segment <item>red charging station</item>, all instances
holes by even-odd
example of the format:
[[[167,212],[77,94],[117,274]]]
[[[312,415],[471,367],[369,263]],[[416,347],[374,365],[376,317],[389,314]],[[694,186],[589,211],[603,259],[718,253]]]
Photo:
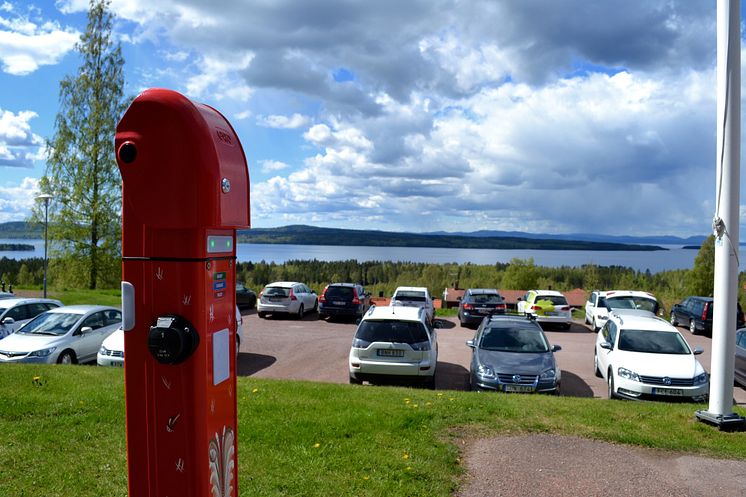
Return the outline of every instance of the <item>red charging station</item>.
[[[137,96],[117,126],[115,143],[117,158],[123,181],[122,290],[126,358],[125,375],[129,497],[237,497],[236,336],[235,293],[236,229],[249,227],[249,176],[244,152],[233,128],[218,111],[167,89],[150,89]]]

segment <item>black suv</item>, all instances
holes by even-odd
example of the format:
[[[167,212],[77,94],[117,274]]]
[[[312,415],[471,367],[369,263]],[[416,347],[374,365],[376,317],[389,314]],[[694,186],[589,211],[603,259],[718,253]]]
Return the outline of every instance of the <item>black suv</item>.
[[[713,301],[711,297],[690,296],[686,298],[680,303],[673,306],[671,311],[670,322],[675,326],[687,326],[692,334],[697,334],[701,332],[710,335],[712,331]],[[744,315],[739,303],[737,306],[737,327],[742,327],[744,324]]]
[[[335,316],[341,316],[362,318],[370,306],[370,294],[365,291],[364,287],[358,284],[348,283],[334,283],[326,286],[319,297],[319,303],[318,312],[320,318]]]

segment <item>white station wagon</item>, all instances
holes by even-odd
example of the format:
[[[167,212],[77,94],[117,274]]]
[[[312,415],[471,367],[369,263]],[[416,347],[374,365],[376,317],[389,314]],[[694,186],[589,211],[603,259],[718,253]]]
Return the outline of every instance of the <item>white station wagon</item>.
[[[692,350],[682,335],[668,322],[649,311],[637,310],[614,310],[609,313],[608,320],[597,335],[594,354],[594,366],[596,375],[607,380],[609,398],[621,397],[634,399],[655,398],[671,399],[675,398],[702,401],[706,399],[709,391],[709,376],[695,356],[704,352],[699,348]]]

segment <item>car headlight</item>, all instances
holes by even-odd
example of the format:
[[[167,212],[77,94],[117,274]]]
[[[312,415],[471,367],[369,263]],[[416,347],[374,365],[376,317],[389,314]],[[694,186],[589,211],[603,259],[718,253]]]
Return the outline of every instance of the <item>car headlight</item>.
[[[29,354],[29,356],[34,357],[46,357],[48,356],[56,350],[56,347],[52,347],[50,348],[43,349],[35,351],[34,351]]]
[[[492,368],[488,366],[480,365],[477,369],[477,375],[486,378],[492,379],[496,378],[495,372]]]
[[[632,381],[641,382],[640,378],[638,374],[630,370],[620,367],[617,372],[620,377],[631,380]]]
[[[543,372],[542,372],[540,376],[540,380],[554,380],[556,377],[556,370],[554,369],[549,369]]]
[[[109,351],[102,345],[99,350],[99,353],[103,355],[109,355]]]
[[[705,372],[695,377],[693,381],[694,385],[700,385],[704,384],[708,382],[708,374]]]

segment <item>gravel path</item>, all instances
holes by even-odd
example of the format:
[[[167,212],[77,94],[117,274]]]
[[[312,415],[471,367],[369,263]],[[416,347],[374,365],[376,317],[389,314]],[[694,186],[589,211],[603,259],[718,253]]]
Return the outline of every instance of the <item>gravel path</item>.
[[[662,451],[630,447],[580,438],[541,434],[533,435],[480,439],[469,443],[463,453],[467,476],[457,496],[468,497],[529,496],[536,497],[627,497],[634,496],[657,497],[733,497],[746,495],[746,461],[721,460]]]

